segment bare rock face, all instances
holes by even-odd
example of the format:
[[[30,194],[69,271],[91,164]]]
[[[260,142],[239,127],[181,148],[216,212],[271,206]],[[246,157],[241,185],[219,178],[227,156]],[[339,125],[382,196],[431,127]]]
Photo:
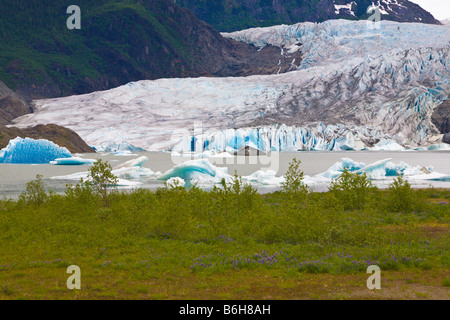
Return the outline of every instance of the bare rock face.
[[[449,144],[450,144],[450,133],[446,133],[443,138],[442,141],[443,142]]]
[[[34,139],[45,139],[53,142],[62,147],[66,147],[71,153],[93,153],[96,151],[90,147],[73,131],[64,127],[52,124],[47,125],[40,125],[25,129],[21,129],[13,127],[8,127],[0,125],[0,149],[6,147],[9,141],[19,136],[23,138],[28,137]]]
[[[33,111],[33,109],[30,102],[27,101],[22,97],[18,95],[8,88],[4,83],[0,81],[0,125],[4,125],[9,123],[13,119],[18,117],[29,113]]]
[[[445,100],[447,101],[442,102],[438,107],[434,109],[433,113],[431,118],[433,123],[438,129],[442,134],[446,134],[450,132],[450,100]]]

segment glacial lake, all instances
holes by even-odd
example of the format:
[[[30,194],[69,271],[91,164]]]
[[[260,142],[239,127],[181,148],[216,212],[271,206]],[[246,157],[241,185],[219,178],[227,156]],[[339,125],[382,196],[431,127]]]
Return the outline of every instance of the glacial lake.
[[[227,158],[209,158],[209,161],[218,167],[228,167],[228,174],[234,174],[235,170],[240,176],[247,176],[261,169],[271,169],[277,172],[276,176],[282,176],[288,168],[290,161],[294,158],[301,160],[301,168],[307,176],[313,176],[324,172],[343,158],[349,158],[357,162],[362,162],[368,165],[381,160],[390,158],[394,164],[403,162],[411,166],[432,167],[434,172],[450,175],[450,151],[401,151],[397,152],[373,151],[347,151],[345,152],[309,152],[281,153],[265,158],[264,164],[258,163],[249,163],[249,157],[241,156],[232,157],[228,159],[229,164],[225,163]],[[64,193],[67,183],[77,184],[75,180],[58,180],[50,178],[57,176],[61,176],[88,171],[89,165],[75,166],[60,166],[49,164],[36,165],[24,164],[0,164],[0,198],[15,198],[25,190],[26,183],[34,179],[37,174],[41,174],[46,185],[58,193]],[[114,167],[127,161],[146,155],[150,159],[144,163],[143,168],[147,168],[153,171],[164,173],[179,163],[180,158],[172,158],[171,153],[151,152],[134,152],[133,154],[121,155],[101,153],[75,155],[90,159],[101,159],[107,161]],[[410,183],[416,188],[426,188],[430,186],[446,188],[450,188],[450,180],[446,179],[445,181],[427,180],[418,180]],[[146,188],[155,189],[164,185],[164,181],[144,179],[140,179],[140,188]],[[257,185],[259,192],[264,193],[271,192],[279,189],[279,187],[268,185]],[[373,180],[379,188],[385,188],[392,181],[392,177],[384,180]],[[327,184],[319,183],[310,186],[313,191],[327,191]],[[131,187],[125,187],[120,189],[131,189]],[[190,160],[183,157],[183,161]]]

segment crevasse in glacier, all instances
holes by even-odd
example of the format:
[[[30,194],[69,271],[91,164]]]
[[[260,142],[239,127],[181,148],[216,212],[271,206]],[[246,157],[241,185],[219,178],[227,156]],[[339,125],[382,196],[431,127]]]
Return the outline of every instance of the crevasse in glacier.
[[[29,138],[24,138],[18,137],[9,141],[9,144],[4,149],[0,150],[0,163],[32,164],[44,164],[59,158],[68,158],[72,157],[71,153],[65,148],[61,147],[50,141],[43,139],[37,140]]]

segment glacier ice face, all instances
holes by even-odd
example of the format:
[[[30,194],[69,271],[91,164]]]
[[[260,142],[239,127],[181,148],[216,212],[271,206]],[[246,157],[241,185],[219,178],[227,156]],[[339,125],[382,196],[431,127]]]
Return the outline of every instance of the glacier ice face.
[[[36,140],[34,139],[17,137],[9,142],[8,146],[1,150],[0,151],[0,163],[32,164],[44,164],[59,158],[69,158],[73,156],[65,147],[61,147],[50,141],[44,139]]]
[[[317,126],[311,128],[307,127],[294,127],[283,125],[278,125],[248,128],[230,129],[202,134],[197,136],[188,136],[180,143],[172,148],[175,154],[189,156],[191,152],[196,152],[197,157],[211,157],[213,151],[223,151],[234,153],[245,147],[249,147],[255,149],[265,152],[326,151],[346,151],[350,150],[355,151],[370,149],[377,139],[382,141],[374,145],[373,150],[403,150],[405,149],[392,140],[392,137],[383,134],[378,130],[367,127],[350,126],[340,125],[330,125],[326,126],[320,122]]]
[[[439,133],[431,121],[431,115],[435,107],[448,98],[450,91],[450,32],[448,27],[422,24],[383,21],[381,30],[368,30],[364,21],[350,21],[332,20],[320,24],[304,23],[295,25],[246,30],[232,35],[235,39],[263,45],[265,43],[296,46],[297,42],[305,56],[300,70],[278,75],[224,78],[166,79],[134,82],[111,90],[84,95],[36,101],[36,112],[14,120],[19,128],[44,123],[54,123],[73,129],[89,144],[100,150],[110,150],[139,148],[150,151],[171,151],[176,146],[198,145],[191,137],[216,135],[208,140],[219,150],[231,152],[244,143],[253,148],[297,150],[300,136],[308,139],[304,150],[359,150],[369,148],[381,140],[391,140],[406,148],[426,147],[435,142]],[[280,133],[284,138],[281,145],[267,143],[268,139],[257,139],[254,128]],[[285,124],[294,136],[283,136],[282,130],[269,129]],[[202,122],[202,133],[196,134],[195,128],[197,122]],[[311,139],[307,134],[294,133],[301,129],[311,133]],[[394,143],[382,144],[381,148],[394,147]],[[71,117],[66,117],[66,110],[72,110]],[[212,150],[213,146],[202,146],[207,150]],[[323,127],[325,131],[321,133],[317,126]],[[243,137],[247,129],[251,134]],[[234,135],[234,141],[227,140]]]

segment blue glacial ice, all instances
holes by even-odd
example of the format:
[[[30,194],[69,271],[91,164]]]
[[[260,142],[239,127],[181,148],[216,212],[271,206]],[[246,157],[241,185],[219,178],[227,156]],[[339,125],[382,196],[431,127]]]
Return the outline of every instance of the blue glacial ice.
[[[220,183],[224,179],[229,182],[230,177],[228,174],[228,168],[224,167],[217,167],[213,165],[206,159],[201,159],[199,160],[192,160],[184,162],[175,166],[171,169],[167,171],[162,175],[158,177],[158,180],[167,180],[171,178],[177,177],[182,179],[186,181],[198,181],[205,182]]]
[[[339,177],[345,168],[352,172],[361,174],[365,173],[369,179],[374,180],[387,179],[401,175],[408,177],[413,177],[420,175],[423,180],[428,180],[436,175],[431,175],[434,171],[432,166],[425,167],[423,166],[412,166],[404,162],[400,162],[397,164],[391,162],[391,158],[380,160],[368,165],[357,162],[349,158],[342,158],[342,161],[336,163],[324,172],[317,175],[316,177],[320,177],[330,179],[335,179]]]
[[[326,126],[320,122],[316,127],[298,127],[282,125],[276,125],[250,128],[230,129],[207,133],[197,136],[187,136],[177,145],[173,149],[174,154],[196,152],[200,155],[207,157],[208,151],[233,153],[238,151],[245,147],[249,147],[255,149],[265,152],[328,151],[337,151],[360,150],[370,149],[364,141],[368,141],[375,138],[382,139],[381,142],[375,145],[373,149],[380,150],[404,150],[404,148],[376,129],[372,129],[369,127],[362,127],[338,125],[330,125]]]
[[[69,158],[60,158],[53,160],[55,161],[50,161],[51,164],[58,165],[65,165],[67,166],[82,165],[92,164],[96,161],[93,159],[86,159],[78,157],[71,157]]]
[[[342,161],[337,162],[324,172],[313,176],[309,176],[305,175],[305,183],[311,186],[317,184],[329,183],[334,179],[338,179],[346,167],[351,172],[360,174],[365,173],[370,180],[390,180],[395,177],[401,175],[410,180],[437,180],[446,181],[450,179],[450,175],[433,172],[433,167],[413,166],[403,162],[393,163],[391,158],[380,160],[368,165],[364,163],[355,161],[349,158],[343,158]],[[193,160],[182,163],[169,170],[164,174],[158,177],[158,180],[166,180],[178,178],[189,183],[196,182],[201,186],[205,185],[218,184],[224,179],[228,183],[232,181],[232,177],[227,172],[227,168],[217,167],[213,165],[205,158],[200,160]],[[279,187],[285,180],[284,176],[277,176],[277,172],[270,170],[259,170],[248,176],[242,176],[242,182],[254,185],[265,186],[269,185]]]
[[[30,164],[44,164],[59,158],[69,158],[73,156],[65,147],[61,147],[50,141],[43,139],[37,140],[29,138],[25,138],[17,137],[9,142],[8,146],[1,150],[0,151],[0,163]]]

